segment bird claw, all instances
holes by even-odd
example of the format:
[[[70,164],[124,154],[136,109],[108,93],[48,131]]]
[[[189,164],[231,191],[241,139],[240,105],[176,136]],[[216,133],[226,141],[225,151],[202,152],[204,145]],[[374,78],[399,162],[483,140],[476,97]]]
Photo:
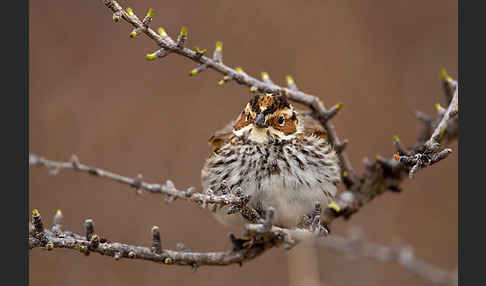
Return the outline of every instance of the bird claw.
[[[310,222],[305,222],[302,224],[302,228],[316,235],[317,236],[322,237],[326,236],[330,234],[330,229],[328,225],[325,225],[320,222],[319,218],[318,217],[316,221],[315,219],[312,223]]]
[[[303,228],[311,232],[320,237],[329,235],[330,233],[330,229],[328,225],[322,223],[320,219],[320,215],[321,211],[320,204],[316,203],[316,204],[310,216],[304,216],[302,220],[302,224]]]
[[[312,218],[308,219],[306,224],[304,224],[306,229],[316,235],[320,237],[327,236],[330,232],[329,226],[322,224],[320,220],[320,215],[316,215]]]
[[[321,224],[317,225],[319,226],[314,227],[311,231],[316,234],[316,235],[320,237],[324,237],[330,234],[330,230],[329,227]]]

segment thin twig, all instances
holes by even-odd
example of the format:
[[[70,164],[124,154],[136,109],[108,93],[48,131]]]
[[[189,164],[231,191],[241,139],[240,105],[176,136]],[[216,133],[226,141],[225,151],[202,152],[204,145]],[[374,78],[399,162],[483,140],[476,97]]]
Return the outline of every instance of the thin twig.
[[[458,89],[457,82],[448,76],[443,78],[443,82],[451,87],[444,90],[453,94],[445,96],[451,99],[445,112],[438,115],[438,118],[432,118],[420,112],[416,113],[425,124],[425,128],[419,138],[429,138],[424,142],[420,142],[413,147],[408,149],[403,146],[396,135],[392,138],[398,152],[399,153],[390,158],[384,158],[376,155],[376,161],[366,163],[366,168],[364,173],[361,177],[360,183],[355,185],[340,193],[335,197],[335,202],[339,209],[326,208],[321,220],[329,225],[335,218],[340,217],[349,218],[362,207],[386,191],[397,192],[401,191],[400,184],[407,177],[412,177],[418,170],[431,165],[447,157],[453,151],[448,148],[441,150],[439,144],[447,144],[457,139],[459,130],[457,117],[458,109]]]
[[[453,91],[453,95],[451,100],[447,109],[442,109],[439,104],[439,115],[441,116],[440,120],[427,141],[423,145],[416,148],[417,150],[414,154],[404,155],[406,156],[395,155],[395,158],[409,168],[409,176],[413,177],[416,172],[421,169],[436,163],[446,158],[452,151],[452,150],[448,148],[441,150],[439,150],[441,140],[446,131],[451,119],[458,114],[458,85],[457,81],[447,78],[445,83],[451,87],[445,90],[446,92]]]
[[[453,86],[454,90],[454,94],[452,99],[447,109],[443,115],[441,120],[435,129],[430,138],[428,144],[439,143],[441,136],[445,133],[450,118],[455,116],[456,114],[457,116],[458,108],[458,85],[457,81],[453,80],[451,80],[450,85]]]
[[[185,191],[176,189],[173,183],[169,180],[164,184],[147,183],[141,180],[142,176],[138,174],[135,178],[131,178],[120,175],[113,172],[90,166],[80,163],[76,156],[73,155],[71,162],[61,162],[49,160],[34,154],[29,154],[29,165],[36,166],[41,166],[47,168],[51,174],[56,174],[62,169],[71,169],[76,171],[85,173],[102,178],[104,178],[133,187],[138,190],[142,189],[152,193],[164,195],[173,199],[177,198],[178,199],[187,200],[198,204],[204,206],[208,204],[227,205],[235,205],[240,206],[245,204],[249,201],[249,197],[231,193],[220,195],[206,194],[194,192],[194,188],[189,188]]]

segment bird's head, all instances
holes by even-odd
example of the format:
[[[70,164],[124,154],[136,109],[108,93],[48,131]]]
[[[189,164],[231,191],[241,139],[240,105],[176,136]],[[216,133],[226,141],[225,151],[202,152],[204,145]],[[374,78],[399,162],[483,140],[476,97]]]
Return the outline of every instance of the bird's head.
[[[251,99],[239,116],[233,126],[233,133],[238,136],[248,136],[249,140],[259,143],[265,143],[271,140],[271,137],[283,140],[289,140],[295,137],[302,130],[297,117],[297,113],[284,96],[271,94],[255,94]]]

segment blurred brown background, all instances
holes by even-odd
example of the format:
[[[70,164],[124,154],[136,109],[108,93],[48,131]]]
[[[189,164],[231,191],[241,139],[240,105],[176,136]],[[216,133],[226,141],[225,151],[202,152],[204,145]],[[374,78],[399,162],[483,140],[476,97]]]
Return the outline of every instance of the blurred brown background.
[[[392,135],[398,134],[407,145],[415,142],[421,124],[410,115],[410,110],[419,109],[434,115],[434,103],[444,101],[438,73],[445,67],[453,77],[457,77],[457,1],[448,0],[420,1],[204,1],[132,0],[119,2],[124,7],[130,6],[142,18],[150,6],[156,11],[152,27],[162,26],[174,37],[183,24],[189,27],[188,47],[198,46],[212,50],[217,39],[224,42],[224,62],[232,67],[241,66],[253,76],[267,70],[274,81],[283,84],[285,75],[292,74],[301,90],[320,96],[328,105],[344,102],[343,111],[333,120],[340,137],[349,139],[348,152],[355,168],[361,171],[363,157],[373,158],[377,154],[389,156],[393,152]],[[175,54],[154,62],[147,62],[144,55],[157,49],[155,44],[143,36],[133,39],[127,37],[131,29],[125,22],[113,24],[110,13],[100,0],[80,1],[30,1],[30,152],[55,160],[68,160],[74,152],[82,162],[130,176],[142,173],[147,181],[173,180],[178,187],[200,186],[200,169],[209,152],[206,141],[212,133],[237,115],[249,99],[248,88],[231,83],[218,87],[219,74],[209,70],[191,79],[188,74],[194,63]],[[110,239],[133,244],[150,245],[150,226],[159,225],[165,246],[173,249],[180,240],[195,251],[225,250],[231,247],[226,234],[232,230],[218,224],[209,213],[192,204],[177,201],[169,205],[163,203],[160,197],[148,194],[137,196],[134,190],[119,184],[67,171],[52,177],[43,169],[30,169],[30,208],[38,208],[49,224],[56,209],[61,208],[65,216],[64,228],[81,233],[84,219],[94,218],[96,232]],[[457,146],[455,142],[452,156],[404,183],[402,194],[387,193],[364,208],[349,221],[338,220],[333,225],[333,232],[344,235],[351,226],[363,227],[367,240],[382,243],[406,243],[414,246],[416,255],[450,271],[458,264],[458,191]],[[282,249],[274,249],[242,267],[201,268],[194,274],[189,267],[165,266],[143,261],[116,260],[95,254],[88,257],[68,250],[43,251],[35,249],[30,252],[30,280],[32,285],[261,285],[289,285],[288,254]],[[327,249],[318,249],[318,268],[322,285],[433,285],[429,282],[414,276],[399,266],[361,258],[353,260]]]

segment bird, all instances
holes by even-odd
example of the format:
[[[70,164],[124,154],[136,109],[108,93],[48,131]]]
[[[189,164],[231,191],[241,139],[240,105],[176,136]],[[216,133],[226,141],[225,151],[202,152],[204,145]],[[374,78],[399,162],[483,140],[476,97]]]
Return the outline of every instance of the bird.
[[[317,206],[326,206],[332,202],[338,190],[338,186],[341,180],[341,170],[337,154],[328,140],[325,130],[309,116],[296,110],[283,94],[261,93],[253,95],[237,118],[215,133],[208,140],[211,151],[201,171],[202,188],[218,196],[235,190],[250,198],[247,205],[262,217],[271,209],[273,213],[272,225],[287,228],[295,228],[302,225],[303,219],[311,217]],[[209,207],[213,212],[217,220],[225,225],[242,226],[248,223],[248,219],[230,210],[228,206],[213,205]]]

